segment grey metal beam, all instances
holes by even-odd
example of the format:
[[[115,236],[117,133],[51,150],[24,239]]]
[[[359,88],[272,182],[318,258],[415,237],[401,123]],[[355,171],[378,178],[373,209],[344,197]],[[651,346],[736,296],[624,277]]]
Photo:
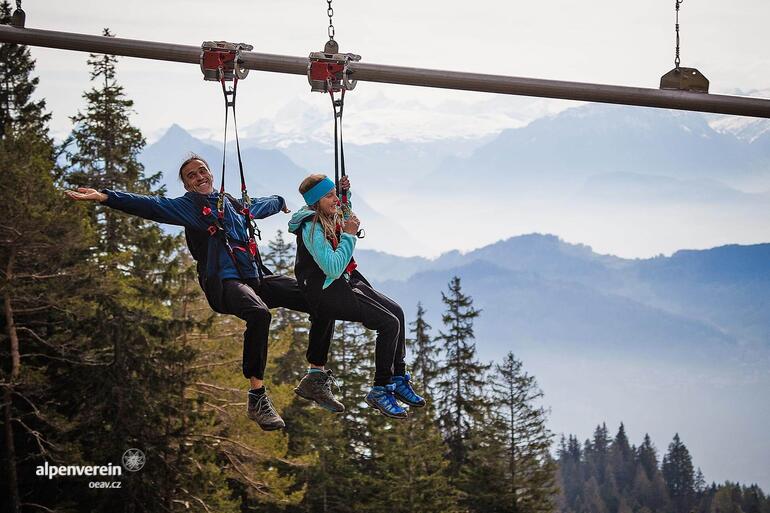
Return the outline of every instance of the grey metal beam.
[[[770,118],[770,99],[757,98],[574,82],[392,66],[359,62],[351,64],[352,76],[355,80],[418,86],[596,102],[707,112],[766,118]],[[35,29],[0,26],[0,42],[4,42],[63,49],[198,64],[201,49],[195,46],[108,37]],[[243,52],[244,68],[271,72],[306,75],[308,58],[248,52]]]

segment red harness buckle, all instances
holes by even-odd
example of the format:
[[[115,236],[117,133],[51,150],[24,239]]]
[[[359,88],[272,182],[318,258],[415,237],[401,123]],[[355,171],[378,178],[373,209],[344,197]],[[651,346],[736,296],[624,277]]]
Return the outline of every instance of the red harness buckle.
[[[210,225],[208,228],[208,232],[210,235],[211,236],[215,236],[218,230],[217,226],[213,225]]]

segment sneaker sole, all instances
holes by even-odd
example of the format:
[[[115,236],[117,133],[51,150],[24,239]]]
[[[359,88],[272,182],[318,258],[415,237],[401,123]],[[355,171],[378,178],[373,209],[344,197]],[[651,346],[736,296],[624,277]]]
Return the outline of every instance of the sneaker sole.
[[[385,411],[381,408],[378,404],[366,397],[365,402],[376,411],[387,417],[401,420],[405,419],[409,416],[406,412],[402,415],[395,415]]]
[[[344,412],[344,406],[342,410],[334,409],[327,407],[320,403],[315,399],[311,397],[306,396],[300,393],[299,389],[295,388],[294,391],[297,396],[314,403],[318,406],[325,410],[336,414]]]
[[[258,424],[263,431],[274,431],[282,429],[286,428],[285,427],[285,425],[267,426],[262,425]]]
[[[401,402],[411,407],[420,408],[424,407],[427,403],[427,402],[421,403],[423,404],[411,402],[402,397],[397,394],[395,394],[396,399]]]
[[[259,424],[259,422],[255,419],[249,416],[248,418],[252,421],[256,423],[263,431],[273,431],[285,428],[285,423],[281,424],[273,425],[267,425]]]

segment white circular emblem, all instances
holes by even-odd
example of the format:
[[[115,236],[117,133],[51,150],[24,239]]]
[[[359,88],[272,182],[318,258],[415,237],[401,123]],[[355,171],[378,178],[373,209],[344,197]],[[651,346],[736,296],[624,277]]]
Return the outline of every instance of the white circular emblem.
[[[126,470],[131,472],[135,472],[143,468],[145,461],[145,456],[143,452],[138,449],[133,448],[125,451],[122,457],[122,465]]]

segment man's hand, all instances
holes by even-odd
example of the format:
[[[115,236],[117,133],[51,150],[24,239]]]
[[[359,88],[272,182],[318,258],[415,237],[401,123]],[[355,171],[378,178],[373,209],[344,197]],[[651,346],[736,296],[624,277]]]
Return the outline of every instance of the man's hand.
[[[349,178],[346,174],[340,181],[340,187],[342,191],[346,191],[350,190],[350,183]]]
[[[344,222],[343,227],[343,231],[351,235],[356,235],[359,229],[360,223],[359,219],[354,215]]]
[[[107,195],[94,189],[88,188],[78,188],[77,191],[67,190],[65,192],[66,195],[72,199],[78,201],[94,201],[103,202],[109,199]]]

